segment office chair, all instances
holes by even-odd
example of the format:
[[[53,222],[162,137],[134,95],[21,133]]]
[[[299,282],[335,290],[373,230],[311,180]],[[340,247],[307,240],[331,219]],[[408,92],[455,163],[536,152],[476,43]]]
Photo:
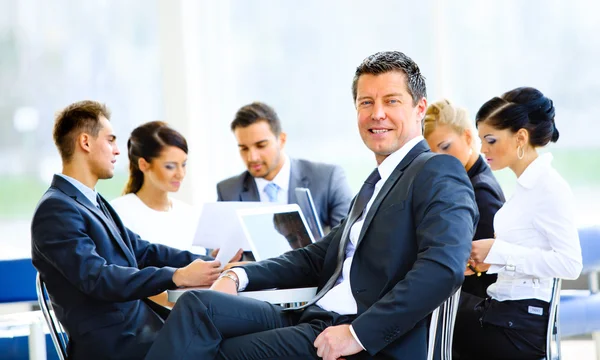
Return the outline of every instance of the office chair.
[[[439,358],[436,357],[437,360],[441,360],[452,359],[452,352],[453,334],[460,297],[461,289],[459,286],[459,289],[443,303],[433,311],[430,322],[428,343],[427,360],[433,360],[436,353],[439,353]],[[441,328],[439,332],[441,336],[438,342],[437,336],[438,334],[438,324],[441,324]],[[436,352],[436,345],[440,345],[440,349]],[[440,318],[440,313],[442,314],[441,319]]]
[[[560,299],[560,295],[562,280],[557,278],[555,278],[553,282],[553,289],[549,309],[549,318],[546,342],[546,356],[543,360],[561,360],[560,330],[559,317]],[[554,341],[556,345],[556,350],[555,352],[552,345]]]
[[[61,324],[55,316],[47,291],[39,273],[38,272],[36,279],[36,287],[38,302],[43,314],[50,332],[50,334],[60,360],[67,360],[67,349],[68,337]]]

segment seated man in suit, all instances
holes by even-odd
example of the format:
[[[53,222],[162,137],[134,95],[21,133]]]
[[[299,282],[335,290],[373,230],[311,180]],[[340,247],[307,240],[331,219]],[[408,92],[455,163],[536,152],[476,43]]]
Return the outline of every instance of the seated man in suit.
[[[330,228],[337,226],[347,214],[352,195],[344,173],[341,167],[299,159],[289,159],[283,150],[286,142],[286,133],[282,131],[279,119],[273,108],[263,103],[255,102],[239,109],[230,127],[236,138],[241,157],[248,169],[241,174],[222,181],[217,184],[218,201],[257,201],[281,203],[296,203],[295,188],[302,187],[310,189],[318,215],[323,225]]]
[[[53,135],[63,162],[63,172],[54,176],[52,184],[40,200],[34,214],[31,226],[32,244],[32,261],[46,285],[57,316],[69,335],[68,353],[69,359],[142,359],[162,326],[167,311],[146,298],[180,286],[193,286],[210,285],[218,276],[220,263],[209,258],[140,240],[139,236],[127,229],[107,201],[94,190],[99,179],[110,179],[113,175],[115,159],[119,152],[111,124],[109,110],[102,104],[91,101],[82,101],[68,106],[57,115]]]
[[[354,200],[348,217],[320,241],[275,258],[244,265],[225,272],[213,285],[214,291],[190,291],[182,295],[148,354],[148,359],[327,359],[426,359],[428,324],[431,312],[455,292],[462,283],[478,213],[470,181],[459,160],[451,156],[432,153],[421,135],[421,123],[427,107],[425,83],[417,65],[402,52],[382,52],[370,56],[357,68],[352,86],[360,134],[365,144],[374,154],[378,166],[369,177]],[[237,291],[318,286],[317,296],[301,309],[286,309],[256,300],[236,296]]]

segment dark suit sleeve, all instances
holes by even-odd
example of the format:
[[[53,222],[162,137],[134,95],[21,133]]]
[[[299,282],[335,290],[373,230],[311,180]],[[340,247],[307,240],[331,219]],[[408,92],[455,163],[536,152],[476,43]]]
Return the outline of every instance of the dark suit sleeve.
[[[479,221],[473,238],[474,240],[494,238],[494,231],[493,220],[497,211],[502,207],[503,203],[491,187],[487,183],[479,182],[474,185],[475,196],[480,216]]]
[[[342,168],[334,165],[329,183],[328,212],[329,226],[334,227],[340,224],[344,218],[348,215],[350,203],[353,196],[344,172]]]
[[[303,248],[300,248],[286,253],[276,258],[268,259],[259,262],[247,264],[243,266],[248,276],[249,281],[246,291],[250,291],[274,288],[296,288],[317,286],[320,275],[322,271],[326,252],[332,241],[339,241],[338,230],[343,228],[343,225],[333,229],[333,230],[321,240]]]
[[[41,202],[32,221],[32,244],[40,256],[53,267],[76,288],[87,295],[99,300],[115,302],[147,298],[169,289],[176,288],[171,278],[176,269],[172,267],[165,267],[161,268],[148,266],[143,269],[107,263],[105,259],[98,254],[95,241],[89,237],[89,228],[94,221],[89,214],[82,214],[73,201],[52,197]],[[106,239],[94,239],[115,247],[115,251],[122,251],[106,234]]]
[[[213,260],[210,256],[196,255],[190,252],[177,249],[165,245],[152,243],[141,239],[139,235],[128,229],[127,229],[135,257],[138,263],[138,267],[142,269],[148,266],[157,266],[161,267],[166,266],[170,266],[178,268],[186,266],[193,261],[197,259],[208,261]]]
[[[391,343],[408,332],[450,296],[463,282],[465,265],[469,255],[474,229],[478,216],[471,184],[464,169],[459,161],[449,156],[442,155],[431,157],[414,179],[412,194],[412,208],[418,246],[417,258],[411,270],[386,294],[370,308],[355,319],[352,324],[357,336],[370,355],[374,355]]]

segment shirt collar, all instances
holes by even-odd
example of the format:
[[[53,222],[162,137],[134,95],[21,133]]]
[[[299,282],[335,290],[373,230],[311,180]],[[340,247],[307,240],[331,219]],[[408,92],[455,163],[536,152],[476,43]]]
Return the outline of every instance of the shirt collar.
[[[551,168],[551,164],[553,157],[551,153],[546,153],[539,156],[532,162],[527,167],[521,175],[516,181],[522,186],[529,189],[535,186],[539,178]]]
[[[282,155],[284,163],[282,167],[278,173],[274,178],[274,179],[270,181],[263,178],[254,178],[258,189],[261,191],[264,191],[265,186],[271,182],[276,184],[282,191],[287,191],[289,187],[290,178],[291,174],[291,162],[287,155],[283,154]]]
[[[74,178],[71,177],[63,174],[58,174],[56,175],[60,176],[66,180],[70,183],[86,197],[90,202],[96,206],[98,206],[97,197],[97,193],[95,189],[91,189],[79,181]]]
[[[421,141],[425,138],[420,135],[410,140],[399,149],[390,155],[378,166],[378,170],[381,177],[381,183],[383,184],[387,180],[394,170],[408,153]]]

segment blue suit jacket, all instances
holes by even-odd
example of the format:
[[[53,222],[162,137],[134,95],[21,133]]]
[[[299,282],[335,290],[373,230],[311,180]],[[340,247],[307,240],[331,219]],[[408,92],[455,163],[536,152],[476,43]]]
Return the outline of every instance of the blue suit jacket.
[[[291,159],[291,171],[288,195],[288,203],[292,204],[296,202],[295,188],[302,187],[310,189],[319,218],[324,226],[332,228],[338,225],[347,214],[352,197],[352,193],[342,168],[338,166],[298,159]],[[218,201],[260,201],[259,193],[253,176],[246,170],[241,174],[222,181],[217,184]]]
[[[137,235],[126,228],[108,202],[104,201],[115,222],[116,226],[76,188],[62,177],[55,176],[51,186],[43,196],[35,211],[31,226],[32,240],[32,261],[46,285],[58,318],[64,326],[70,338],[68,352],[71,359],[130,359],[143,358],[165,320],[150,308],[153,303],[145,298],[175,287],[172,277],[176,268],[184,266],[199,257],[188,252],[144,241]]]
[[[428,321],[430,313],[449,297],[463,282],[465,265],[470,253],[472,237],[479,216],[471,184],[462,164],[452,156],[431,154],[426,142],[422,140],[405,156],[382,187],[365,218],[357,244],[350,272],[352,294],[357,304],[357,317],[352,322],[353,329],[366,350],[347,359],[426,359]],[[345,221],[320,241],[275,258],[243,266],[249,277],[248,290],[271,288],[323,287],[336,268],[338,250],[346,225]]]

